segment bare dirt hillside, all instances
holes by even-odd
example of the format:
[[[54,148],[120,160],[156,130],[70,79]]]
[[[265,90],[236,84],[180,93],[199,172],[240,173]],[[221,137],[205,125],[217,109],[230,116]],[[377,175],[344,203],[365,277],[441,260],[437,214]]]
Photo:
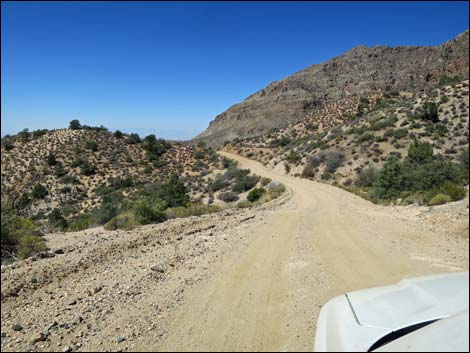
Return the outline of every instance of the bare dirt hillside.
[[[404,277],[433,273],[468,270],[468,198],[451,206],[457,210],[453,217],[444,217],[450,206],[444,205],[439,220],[460,225],[453,234],[444,227],[432,225],[423,213],[442,209],[394,208],[374,205],[352,194],[329,185],[279,174],[243,157],[221,153],[240,162],[240,166],[283,183],[289,191],[271,203],[251,209],[226,211],[197,218],[182,219],[144,227],[128,232],[106,232],[99,228],[75,233],[66,237],[61,234],[48,234],[49,246],[58,253],[53,257],[35,261],[27,260],[2,267],[2,340],[1,351],[24,350],[69,350],[220,351],[307,351],[312,349],[316,322],[321,306],[332,297],[351,290],[394,283]]]

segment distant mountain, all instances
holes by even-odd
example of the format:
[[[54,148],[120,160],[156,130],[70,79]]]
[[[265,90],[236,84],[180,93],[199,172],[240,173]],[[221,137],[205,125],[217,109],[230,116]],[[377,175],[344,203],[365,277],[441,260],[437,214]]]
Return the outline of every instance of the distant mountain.
[[[342,55],[321,64],[313,65],[284,79],[274,82],[217,116],[207,129],[196,137],[193,141],[203,141],[214,147],[220,147],[224,142],[239,138],[258,136],[276,129],[283,128],[289,124],[298,121],[331,103],[349,97],[399,91],[405,91],[419,93],[435,87],[440,80],[451,78],[467,79],[469,74],[469,34],[468,30],[453,39],[438,46],[405,46],[395,47],[379,46],[373,47],[359,46]]]

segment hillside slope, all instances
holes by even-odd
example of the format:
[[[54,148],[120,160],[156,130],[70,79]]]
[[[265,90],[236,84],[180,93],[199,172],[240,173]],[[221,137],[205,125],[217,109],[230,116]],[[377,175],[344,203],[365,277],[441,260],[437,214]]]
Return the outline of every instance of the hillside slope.
[[[343,98],[392,91],[407,91],[418,92],[434,86],[440,80],[457,76],[461,79],[468,78],[469,50],[469,34],[468,30],[442,45],[431,47],[391,47],[381,46],[371,47],[359,46],[340,56],[318,65],[314,65],[279,81],[274,82],[217,116],[207,129],[195,138],[194,141],[204,141],[214,147],[219,147],[226,141],[230,141],[238,137],[244,138],[256,136],[287,125],[300,119],[322,107]]]
[[[225,210],[221,213],[151,225],[130,231],[104,231],[100,228],[68,234],[49,234],[47,238],[54,256],[36,261],[30,259],[2,267],[1,351],[119,351],[311,351],[320,307],[332,297],[354,289],[394,283],[404,277],[442,272],[468,270],[468,199],[457,202],[458,211],[446,220],[440,218],[439,228],[422,221],[420,213],[427,217],[431,213],[427,208],[417,212],[374,205],[340,189],[308,180],[290,177],[264,167],[260,163],[237,156],[226,155],[239,161],[241,167],[285,184],[289,191],[283,197],[254,209]],[[23,330],[13,331],[13,325],[20,325]],[[434,207],[440,211],[449,205]]]

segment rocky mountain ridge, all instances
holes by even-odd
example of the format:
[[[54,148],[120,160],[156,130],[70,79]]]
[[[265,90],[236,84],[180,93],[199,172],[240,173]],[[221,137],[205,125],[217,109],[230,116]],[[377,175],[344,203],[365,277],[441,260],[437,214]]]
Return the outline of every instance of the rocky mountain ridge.
[[[285,127],[289,124],[301,120],[307,115],[332,102],[348,97],[398,91],[422,92],[433,87],[440,81],[455,78],[461,80],[468,78],[469,50],[469,34],[468,30],[453,39],[438,46],[402,46],[396,47],[378,46],[372,47],[360,46],[324,63],[313,65],[286,78],[272,83],[219,115],[210,124],[207,130],[195,137],[193,141],[204,141],[214,147],[220,147],[224,142],[239,138],[258,136],[271,130]]]

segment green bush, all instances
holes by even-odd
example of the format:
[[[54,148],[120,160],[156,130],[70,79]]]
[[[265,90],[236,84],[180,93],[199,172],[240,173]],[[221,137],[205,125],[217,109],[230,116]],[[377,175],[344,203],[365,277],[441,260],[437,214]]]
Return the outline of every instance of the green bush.
[[[43,239],[36,235],[27,235],[21,237],[19,243],[19,247],[18,254],[20,258],[24,259],[33,255],[40,252],[47,250],[47,246],[45,244]]]
[[[223,176],[218,176],[209,186],[209,190],[215,192],[223,189],[230,185],[230,182]]]
[[[53,166],[57,164],[57,160],[56,159],[55,154],[54,154],[51,152],[50,152],[47,157],[47,163],[49,166]]]
[[[467,184],[469,183],[469,148],[467,147],[461,152],[459,156],[460,168],[462,172],[463,182]]]
[[[103,197],[100,207],[94,210],[93,216],[97,224],[105,224],[119,213],[121,209],[122,195],[118,193],[111,193],[113,194],[108,194]]]
[[[82,175],[88,176],[92,175],[96,173],[96,167],[86,160],[84,160],[80,166],[80,170]]]
[[[141,142],[141,140],[140,136],[136,133],[131,133],[127,139],[126,140],[127,143],[130,144],[137,144]]]
[[[294,164],[298,163],[301,159],[301,157],[298,153],[291,150],[287,156],[286,155],[286,160],[288,163],[292,163]]]
[[[167,203],[163,200],[156,197],[145,197],[140,199],[139,199],[132,204],[132,208],[136,217],[137,223],[142,224],[159,223],[165,221],[166,219],[165,209],[167,208]]]
[[[423,164],[432,161],[433,157],[433,148],[431,144],[427,142],[421,142],[416,140],[411,143],[408,149],[408,159],[411,163],[416,164]]]
[[[227,169],[228,168],[232,166],[236,166],[238,163],[237,161],[230,159],[226,157],[223,157],[222,161],[223,165],[223,168]]]
[[[237,203],[237,208],[248,208],[253,206],[252,202],[251,202],[247,200],[244,200]]]
[[[17,205],[17,209],[23,209],[29,205],[30,205],[32,200],[29,197],[27,193],[23,193],[19,199]]]
[[[60,209],[56,208],[50,212],[48,216],[48,221],[49,225],[52,229],[59,230],[63,230],[67,228],[68,227],[68,223],[66,219],[64,217]]]
[[[260,181],[261,185],[264,186],[268,185],[271,181],[271,179],[266,177],[262,177]]]
[[[47,194],[48,194],[46,187],[39,183],[33,187],[33,188],[31,192],[31,197],[34,199],[44,199]]]
[[[90,228],[93,222],[92,218],[90,215],[84,214],[80,215],[76,218],[71,221],[68,228],[69,231],[79,231],[84,230]]]
[[[448,85],[452,85],[459,82],[463,80],[463,77],[459,75],[451,76],[445,75],[443,75],[439,78],[438,85],[436,86],[440,87]]]
[[[220,207],[212,205],[211,206],[205,205],[201,203],[193,203],[195,204],[190,204],[186,207],[177,207],[169,208],[165,211],[167,218],[184,218],[192,216],[198,216],[211,213],[219,212],[221,209]]]
[[[80,183],[78,179],[75,176],[67,174],[67,175],[62,176],[60,179],[61,182],[65,184],[78,184]]]
[[[270,143],[271,146],[274,147],[284,147],[290,144],[291,140],[291,139],[285,136],[280,137],[282,138],[272,140]]]
[[[448,195],[451,199],[453,201],[457,201],[463,199],[466,195],[466,191],[465,187],[451,182],[447,182],[437,187],[435,187],[430,191],[432,196],[439,194],[444,194]]]
[[[2,203],[1,208],[1,234],[0,238],[1,244],[1,251],[2,259],[18,254],[20,258],[26,258],[38,252],[45,251],[47,248],[43,239],[39,235],[36,223],[30,219],[17,216],[11,208],[6,203]]]
[[[114,217],[105,224],[104,227],[105,230],[115,230],[117,229],[130,230],[134,228],[139,225],[139,223],[136,218],[136,216],[134,212],[128,210]]]
[[[439,193],[430,200],[429,205],[432,206],[439,205],[447,203],[451,201],[451,197],[448,195]]]
[[[422,109],[418,109],[418,118],[435,123],[439,121],[438,110],[438,106],[435,102],[431,102],[427,101],[429,102],[425,102],[421,108]]]
[[[262,186],[261,188],[256,188],[250,191],[247,196],[247,200],[253,203],[254,202],[258,201],[265,192],[266,194],[266,188],[265,190]]]
[[[368,132],[364,132],[363,134],[359,136],[357,140],[361,143],[367,141],[374,141],[375,137],[376,136],[372,133]]]
[[[6,151],[10,151],[11,150],[15,147],[13,143],[11,141],[7,140],[3,141],[2,140],[2,144]]]
[[[142,142],[142,147],[147,153],[148,159],[152,160],[159,157],[165,153],[165,152],[171,148],[171,144],[166,141],[167,140],[161,139],[161,138],[157,140],[154,134],[151,134],[144,138]]]
[[[328,151],[324,153],[325,164],[326,166],[325,171],[328,173],[334,173],[343,163],[345,158],[344,154],[338,151]]]
[[[399,161],[396,157],[390,157],[379,172],[377,178],[369,192],[370,197],[374,199],[392,199],[398,197],[402,191],[420,192],[429,191],[447,186],[446,192],[453,193],[454,197],[461,194],[462,190],[459,186],[462,181],[462,171],[460,166],[442,156],[433,156],[432,147],[427,143],[423,143],[415,141],[410,146],[408,152],[408,158],[403,162]],[[457,188],[451,186],[456,183]]]
[[[220,200],[228,203],[237,201],[239,198],[239,197],[236,193],[232,192],[224,192],[226,193],[221,193],[216,197]]]
[[[179,179],[176,175],[172,175],[167,183],[160,185],[154,192],[154,196],[166,202],[167,207],[173,207],[184,206],[188,203],[189,199],[188,189],[186,187]]]
[[[236,176],[235,182],[231,190],[237,193],[241,193],[247,191],[251,189],[257,184],[259,180],[259,176],[251,175],[245,175],[241,176]]]
[[[120,130],[116,130],[113,135],[115,137],[119,139],[123,138],[124,135],[123,134]]]
[[[365,168],[360,171],[357,178],[355,182],[355,185],[361,187],[371,187],[374,183],[377,177],[378,173],[378,171],[376,167],[372,166]]]
[[[98,151],[98,145],[96,141],[90,141],[92,140],[88,141],[87,141],[85,145],[85,148],[94,152]]]
[[[75,119],[71,121],[69,125],[69,129],[74,130],[81,129],[81,125],[79,121],[80,120]]]

